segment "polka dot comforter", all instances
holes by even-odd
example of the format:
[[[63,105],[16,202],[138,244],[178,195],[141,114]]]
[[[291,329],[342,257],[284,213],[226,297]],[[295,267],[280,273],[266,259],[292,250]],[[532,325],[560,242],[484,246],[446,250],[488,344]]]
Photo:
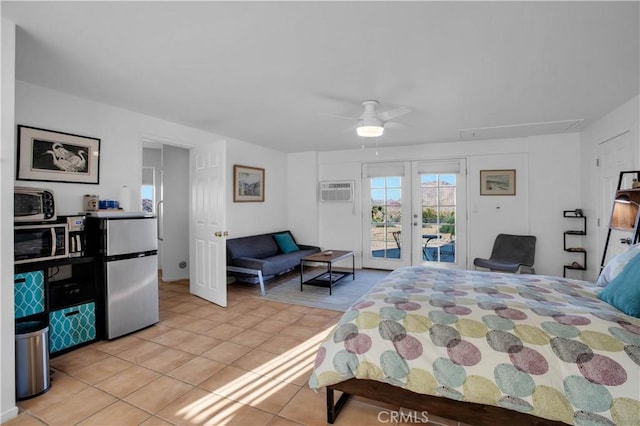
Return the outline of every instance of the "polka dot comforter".
[[[519,275],[474,271],[443,269],[419,266],[402,268],[394,271],[348,310],[319,349],[309,383],[312,388],[317,389],[352,378],[377,380],[420,393],[503,407],[570,424],[589,425],[640,425],[640,319],[630,317],[598,299],[593,283],[549,276]]]

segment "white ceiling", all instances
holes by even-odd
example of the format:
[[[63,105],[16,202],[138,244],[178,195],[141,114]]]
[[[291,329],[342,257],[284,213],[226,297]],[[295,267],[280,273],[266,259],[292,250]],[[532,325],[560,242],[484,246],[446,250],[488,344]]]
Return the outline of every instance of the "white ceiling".
[[[1,2],[2,16],[18,24],[16,77],[20,80],[286,152],[320,151],[368,146],[394,146],[579,130],[639,93],[640,67],[639,2],[391,2],[148,2]],[[408,127],[390,128],[376,141],[356,137],[352,122],[328,115],[359,116],[362,100],[380,100],[379,111],[405,106],[414,111],[396,120]]]

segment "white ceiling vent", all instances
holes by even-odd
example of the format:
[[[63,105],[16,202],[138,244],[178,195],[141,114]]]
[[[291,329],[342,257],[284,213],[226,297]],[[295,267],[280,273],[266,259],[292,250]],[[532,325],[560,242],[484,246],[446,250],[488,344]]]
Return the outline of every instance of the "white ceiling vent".
[[[354,181],[335,181],[333,182],[320,182],[320,202],[352,202],[354,194]]]
[[[461,140],[512,138],[548,134],[556,134],[580,131],[583,123],[585,119],[574,119],[570,120],[564,120],[532,123],[496,126],[479,128],[459,129],[459,136]]]

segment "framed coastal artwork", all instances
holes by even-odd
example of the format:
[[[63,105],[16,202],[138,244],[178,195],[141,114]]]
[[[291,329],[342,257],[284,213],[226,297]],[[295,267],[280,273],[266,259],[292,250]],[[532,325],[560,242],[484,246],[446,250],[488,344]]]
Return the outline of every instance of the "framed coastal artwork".
[[[49,181],[73,183],[99,184],[100,139],[96,138],[19,125],[18,130],[17,163],[17,180]]]
[[[264,202],[265,192],[265,169],[261,168],[238,165],[234,165],[234,202]]]
[[[516,195],[516,169],[505,169],[503,170],[480,170],[480,195],[501,195],[512,196]]]

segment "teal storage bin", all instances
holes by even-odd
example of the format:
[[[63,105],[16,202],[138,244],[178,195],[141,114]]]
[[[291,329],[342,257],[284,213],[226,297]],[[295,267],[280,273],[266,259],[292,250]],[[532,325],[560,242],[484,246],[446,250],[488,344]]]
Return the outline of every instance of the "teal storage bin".
[[[44,312],[45,308],[44,272],[42,270],[16,274],[14,276],[14,317],[17,319]]]
[[[96,327],[95,302],[85,304],[54,311],[49,313],[49,340],[50,354],[96,339]]]

